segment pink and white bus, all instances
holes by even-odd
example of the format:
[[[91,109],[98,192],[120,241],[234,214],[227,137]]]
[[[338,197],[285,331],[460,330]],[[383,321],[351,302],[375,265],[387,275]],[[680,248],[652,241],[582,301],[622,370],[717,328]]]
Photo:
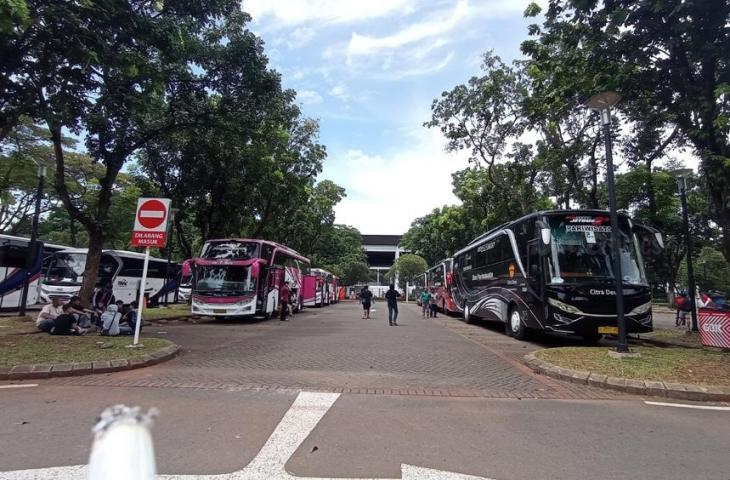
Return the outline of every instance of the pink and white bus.
[[[279,310],[279,290],[285,281],[289,282],[291,293],[290,301],[295,312],[301,309],[303,302],[303,276],[308,273],[310,263],[308,259],[297,252],[281,244],[259,239],[232,238],[209,240],[204,244],[200,258],[194,259],[192,301],[192,314],[215,316],[245,316],[262,315],[269,318]]]
[[[321,307],[330,303],[330,295],[332,278],[332,274],[325,270],[317,268],[312,268],[309,274],[304,276],[303,285],[303,305],[309,307]]]
[[[431,269],[426,272],[426,284],[429,289],[433,288],[436,293],[437,307],[444,313],[461,313],[453,297],[452,290],[454,285],[453,270],[453,259],[449,258],[436,263]]]

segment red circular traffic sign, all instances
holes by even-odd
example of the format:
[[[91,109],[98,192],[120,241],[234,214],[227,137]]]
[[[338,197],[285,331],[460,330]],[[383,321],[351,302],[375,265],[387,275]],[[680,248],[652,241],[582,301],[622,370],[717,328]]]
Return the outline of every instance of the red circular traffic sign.
[[[158,228],[166,220],[167,210],[164,204],[157,200],[153,199],[145,202],[139,208],[137,215],[139,223],[145,228],[150,229]]]

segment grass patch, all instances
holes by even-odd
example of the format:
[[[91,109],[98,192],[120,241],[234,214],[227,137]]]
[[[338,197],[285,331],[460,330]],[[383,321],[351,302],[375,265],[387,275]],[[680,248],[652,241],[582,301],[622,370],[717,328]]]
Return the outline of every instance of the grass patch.
[[[615,377],[705,385],[730,386],[730,353],[718,351],[677,347],[636,347],[632,349],[642,354],[640,358],[615,359],[609,358],[607,347],[562,347],[538,351],[534,354],[542,360],[564,368],[588,371]]]
[[[159,338],[149,337],[142,338],[140,342],[146,348],[126,348],[132,341],[132,336],[116,337],[104,337],[92,334],[83,336],[53,336],[46,334],[7,336],[0,338],[0,366],[9,366],[23,364],[47,364],[72,363],[135,358],[174,344],[168,340]]]
[[[166,307],[162,305],[156,308],[148,308],[144,310],[143,319],[152,321],[156,320],[184,316],[191,316],[191,310],[190,305],[183,303],[181,304],[171,304]]]
[[[645,338],[657,340],[680,346],[695,348],[701,348],[701,340],[698,332],[691,332],[688,334],[686,329],[655,329],[652,333],[641,334],[641,338]]]
[[[34,319],[27,317],[5,317],[0,319],[0,336],[11,334],[19,334],[36,332],[37,330]]]

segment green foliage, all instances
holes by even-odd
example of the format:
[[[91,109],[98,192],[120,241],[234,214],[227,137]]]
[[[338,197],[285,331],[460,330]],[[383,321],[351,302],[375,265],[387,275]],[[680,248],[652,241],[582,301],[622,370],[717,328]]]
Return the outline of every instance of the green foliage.
[[[302,117],[293,91],[282,89],[279,74],[269,68],[262,41],[245,26],[250,19],[236,0],[205,0],[193,2],[153,2],[137,0],[114,2],[84,2],[3,0],[0,4],[0,141],[8,137],[24,116],[47,128],[55,161],[55,194],[68,213],[68,219],[55,210],[48,220],[55,224],[82,225],[90,249],[81,294],[86,299],[95,285],[98,260],[104,244],[125,245],[132,200],[142,192],[170,196],[181,213],[175,225],[181,253],[191,257],[198,243],[210,235],[244,234],[278,240],[298,240],[298,226],[314,226],[301,238],[310,242],[317,237],[317,223],[324,229],[332,226],[331,206],[345,194],[332,185],[313,186],[326,152],[318,140],[318,123]],[[80,136],[85,144],[83,157],[66,146],[62,134],[65,130]],[[137,157],[141,167],[129,178],[120,173],[125,163]],[[153,182],[137,182],[140,171],[148,175]]]
[[[342,283],[349,286],[368,282],[370,273],[369,267],[365,262],[357,261],[347,261],[340,266]]]
[[[413,254],[404,254],[397,259],[385,275],[392,283],[397,277],[399,281],[399,287],[403,288],[408,283],[412,283],[419,275],[423,275],[427,268],[426,260],[421,256]]]
[[[362,236],[356,228],[343,225],[330,225],[322,228],[311,249],[302,251],[312,260],[312,266],[326,269],[339,276],[345,276],[350,265],[367,265],[362,243]]]
[[[693,260],[695,278],[698,290],[705,292],[711,290],[720,291],[730,296],[730,265],[725,259],[721,252],[711,247],[703,247]],[[678,278],[682,285],[686,288],[687,282],[687,268],[686,261],[683,260],[678,272]]]

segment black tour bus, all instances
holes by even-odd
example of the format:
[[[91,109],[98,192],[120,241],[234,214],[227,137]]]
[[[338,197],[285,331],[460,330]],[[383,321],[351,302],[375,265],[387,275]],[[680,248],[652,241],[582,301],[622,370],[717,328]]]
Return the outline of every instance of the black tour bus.
[[[463,311],[465,321],[470,322],[476,317],[505,323],[507,334],[523,340],[531,329],[577,335],[590,342],[597,341],[604,334],[617,334],[615,291],[610,238],[612,227],[609,212],[600,210],[564,210],[535,212],[491,230],[473,241],[454,255],[454,300]],[[662,248],[661,236],[645,227],[634,225],[626,215],[619,214],[618,224],[627,333],[652,331],[651,292],[643,270],[642,250]]]

